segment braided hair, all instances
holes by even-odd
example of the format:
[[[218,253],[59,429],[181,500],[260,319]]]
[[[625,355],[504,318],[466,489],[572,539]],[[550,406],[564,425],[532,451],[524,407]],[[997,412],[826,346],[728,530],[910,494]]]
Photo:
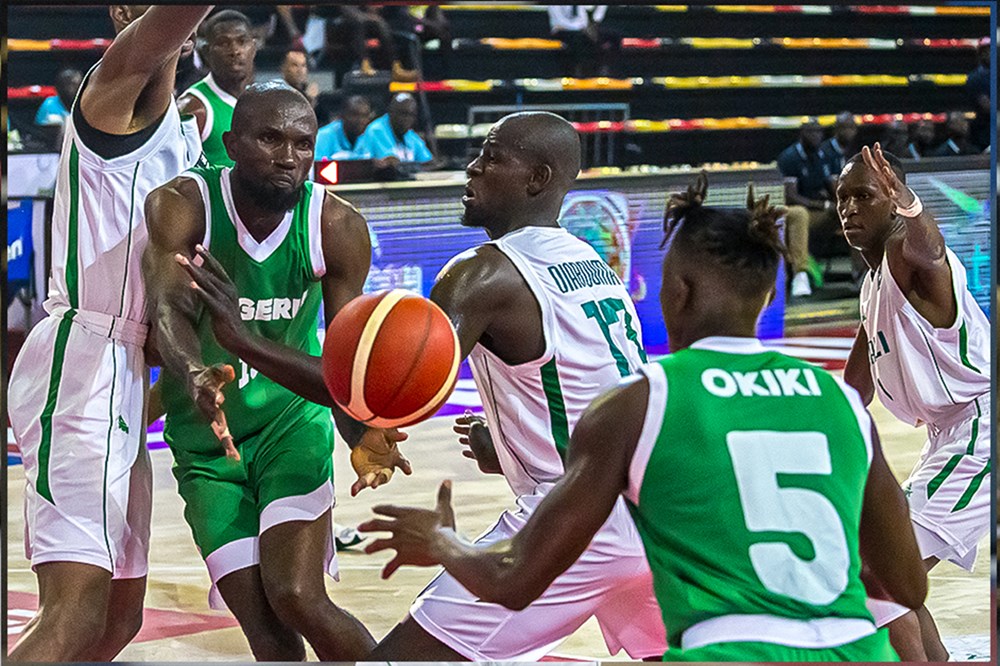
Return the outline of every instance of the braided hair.
[[[746,296],[755,296],[774,287],[781,258],[788,255],[782,239],[780,220],[784,214],[784,209],[770,204],[769,195],[756,200],[752,184],[748,184],[746,208],[724,208],[703,206],[709,190],[707,176],[703,171],[685,191],[671,195],[666,207],[663,226],[665,236],[661,248],[668,242],[681,247],[685,255],[700,255],[709,262],[731,274],[734,288]]]

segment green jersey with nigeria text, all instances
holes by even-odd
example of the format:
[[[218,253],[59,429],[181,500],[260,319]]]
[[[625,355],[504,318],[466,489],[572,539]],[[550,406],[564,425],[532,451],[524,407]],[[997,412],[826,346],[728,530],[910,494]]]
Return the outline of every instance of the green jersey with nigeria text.
[[[641,369],[650,382],[650,396],[642,433],[631,463],[627,495],[650,565],[671,649],[689,650],[718,643],[750,641],[774,644],[778,656],[785,647],[834,648],[877,633],[865,603],[866,594],[860,578],[859,529],[864,490],[873,453],[870,419],[856,392],[819,367],[766,349],[753,338],[708,338]]]
[[[193,168],[181,175],[192,178],[199,186],[206,210],[206,235],[203,243],[226,270],[238,290],[241,319],[251,332],[314,356],[320,356],[321,347],[317,334],[319,309],[322,302],[321,278],[325,273],[320,228],[325,192],[323,187],[305,181],[299,200],[267,238],[259,242],[253,238],[240,219],[233,202],[229,167]],[[205,365],[224,363],[233,365],[237,379],[224,387],[224,410],[230,430],[236,443],[260,431],[296,401],[307,401],[263,375],[220,346],[215,339],[209,314],[205,311],[196,326]],[[182,381],[165,371],[163,401],[167,412],[165,438],[170,445],[193,451],[217,451],[219,446],[214,434],[190,397]],[[324,410],[325,418],[329,421],[329,410]]]
[[[186,90],[184,95],[191,95],[201,101],[205,109],[205,124],[201,136],[205,158],[212,165],[234,166],[234,162],[229,158],[222,140],[222,135],[231,128],[234,109],[237,101],[235,97],[223,90],[215,81],[213,76],[209,74]]]

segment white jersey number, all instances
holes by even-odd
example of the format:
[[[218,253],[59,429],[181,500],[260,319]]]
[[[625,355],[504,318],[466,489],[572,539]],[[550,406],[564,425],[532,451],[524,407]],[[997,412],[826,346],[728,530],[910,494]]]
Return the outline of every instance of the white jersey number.
[[[772,592],[814,605],[829,605],[841,595],[847,587],[850,558],[844,527],[832,501],[815,490],[779,486],[778,474],[831,475],[831,463],[827,438],[820,432],[745,431],[727,434],[727,444],[733,465],[746,525],[751,532],[773,532],[800,533],[810,540],[814,549],[814,557],[808,560],[800,558],[785,542],[764,542],[750,545],[749,555],[754,570],[765,588]]]
[[[250,366],[243,360],[239,358],[240,366],[240,375],[238,379],[238,388],[242,389],[253,379],[258,375],[258,371]]]

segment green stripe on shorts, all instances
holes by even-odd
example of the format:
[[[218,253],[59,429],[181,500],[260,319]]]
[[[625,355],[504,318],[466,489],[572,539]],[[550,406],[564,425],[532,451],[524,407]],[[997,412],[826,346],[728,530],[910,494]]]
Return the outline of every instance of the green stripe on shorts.
[[[41,415],[42,434],[38,459],[39,469],[36,484],[37,492],[51,503],[55,503],[51,493],[48,476],[52,431],[52,417],[55,411],[67,343],[75,311],[70,309],[63,317],[58,326],[46,404]]]

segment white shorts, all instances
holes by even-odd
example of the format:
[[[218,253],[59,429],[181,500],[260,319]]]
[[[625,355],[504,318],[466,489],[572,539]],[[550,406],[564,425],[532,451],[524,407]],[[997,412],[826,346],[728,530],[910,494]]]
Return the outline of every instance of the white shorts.
[[[933,557],[950,561],[971,572],[976,556],[978,543],[990,531],[991,471],[991,419],[989,398],[984,396],[971,403],[957,423],[941,428],[928,425],[928,439],[917,463],[903,487],[907,493],[915,534],[923,558]]]
[[[116,578],[138,578],[147,574],[152,481],[149,457],[145,444],[144,394],[148,378],[141,341],[145,330],[141,325],[93,313],[73,312],[72,318],[62,310],[40,321],[31,331],[13,366],[9,388],[9,414],[14,436],[21,451],[27,483],[24,502],[26,555],[33,567],[46,562],[78,562],[105,568]]]
[[[615,654],[623,648],[634,659],[661,656],[666,650],[666,636],[661,613],[653,592],[652,577],[640,539],[623,500],[619,499],[611,517],[576,563],[554,581],[544,594],[524,610],[514,611],[499,605],[480,601],[446,572],[440,573],[418,597],[410,608],[410,615],[426,631],[465,658],[475,661],[515,660],[538,661],[592,616],[597,618],[610,653]],[[524,526],[544,494],[535,494],[518,498],[519,511],[502,513],[497,524],[478,539],[477,543],[492,543],[510,538]]]

